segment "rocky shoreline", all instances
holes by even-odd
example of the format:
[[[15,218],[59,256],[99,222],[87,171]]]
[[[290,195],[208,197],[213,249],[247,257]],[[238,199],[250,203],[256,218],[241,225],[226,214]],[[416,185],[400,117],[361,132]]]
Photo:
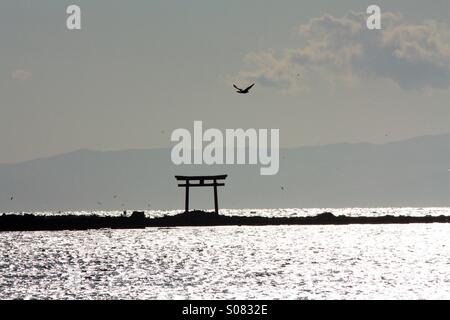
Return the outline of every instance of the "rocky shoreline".
[[[339,225],[362,224],[400,224],[423,223],[450,223],[450,216],[425,216],[421,217],[401,216],[358,217],[336,216],[330,212],[325,212],[311,217],[272,217],[250,216],[243,217],[235,216],[228,216],[202,211],[194,211],[182,213],[172,216],[166,216],[155,218],[147,218],[143,212],[134,211],[130,216],[123,216],[113,217],[92,215],[92,216],[65,215],[53,216],[39,216],[31,214],[16,215],[12,214],[4,214],[0,216],[0,231],[45,231],[68,230],[111,229],[138,229],[150,227],[224,226],[258,226],[281,225]]]

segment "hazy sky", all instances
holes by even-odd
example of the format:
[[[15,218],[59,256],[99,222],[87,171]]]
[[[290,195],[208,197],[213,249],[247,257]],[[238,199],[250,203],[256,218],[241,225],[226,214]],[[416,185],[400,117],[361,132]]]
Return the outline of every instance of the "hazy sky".
[[[450,132],[450,0],[345,1],[253,0],[213,1],[209,0],[95,1],[6,0],[0,3],[0,163],[22,161],[86,148],[100,150],[171,147],[170,134],[174,128],[192,128],[193,120],[203,120],[205,127],[228,128],[279,128],[281,147],[288,147],[345,142],[384,142],[416,136]],[[379,4],[384,14],[382,31],[368,31],[359,27],[366,24],[363,14],[369,4]],[[82,31],[66,30],[66,6],[77,3],[82,8]],[[243,86],[252,81],[257,83],[251,95],[237,95],[232,88],[233,81]]]

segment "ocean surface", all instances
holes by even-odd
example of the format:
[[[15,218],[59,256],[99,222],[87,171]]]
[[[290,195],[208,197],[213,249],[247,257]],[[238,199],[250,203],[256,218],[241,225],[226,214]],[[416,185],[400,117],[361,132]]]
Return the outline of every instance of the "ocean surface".
[[[142,230],[112,230],[37,232],[0,232],[0,299],[403,299],[450,299],[450,224],[411,224],[404,225],[295,226],[291,226],[149,228]],[[233,210],[221,210],[226,215],[301,216],[313,215],[325,211],[352,216],[401,215],[450,215],[450,208],[397,208],[339,209],[323,208],[319,209]],[[176,212],[150,211],[146,215],[157,216]],[[115,215],[121,212],[95,212],[99,214]]]

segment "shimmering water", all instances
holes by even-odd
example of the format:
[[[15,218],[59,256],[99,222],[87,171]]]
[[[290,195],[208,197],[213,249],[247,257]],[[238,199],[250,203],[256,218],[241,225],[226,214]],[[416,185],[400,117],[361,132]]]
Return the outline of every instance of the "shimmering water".
[[[416,299],[450,299],[450,224],[413,224],[407,225],[296,226],[182,228],[150,228],[143,230],[112,230],[45,232],[14,232],[0,233],[0,298],[105,299],[211,299],[215,298],[270,299],[354,299],[358,298],[381,299],[411,298]],[[450,209],[442,209],[443,214],[450,214]],[[411,209],[390,209],[397,212]]]

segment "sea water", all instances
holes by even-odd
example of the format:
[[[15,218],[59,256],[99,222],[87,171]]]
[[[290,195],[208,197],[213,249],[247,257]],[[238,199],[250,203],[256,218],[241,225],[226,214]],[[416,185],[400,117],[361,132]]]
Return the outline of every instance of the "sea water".
[[[0,232],[0,299],[237,299],[450,299],[450,224],[411,224],[405,225],[292,226],[254,226],[152,228],[133,230],[107,230],[40,232]],[[225,214],[242,215],[289,216],[312,215],[325,211],[353,216],[368,215],[450,215],[450,208],[371,208],[367,209],[294,209],[260,210],[224,210]],[[147,212],[151,217],[175,212]]]

